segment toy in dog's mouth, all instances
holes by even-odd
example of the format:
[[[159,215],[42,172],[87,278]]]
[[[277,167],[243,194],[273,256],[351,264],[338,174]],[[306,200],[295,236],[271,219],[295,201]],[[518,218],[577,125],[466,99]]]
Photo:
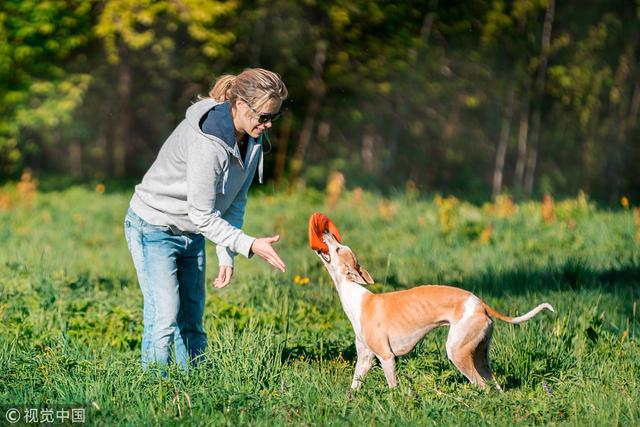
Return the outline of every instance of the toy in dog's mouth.
[[[308,228],[309,242],[310,246],[325,262],[329,263],[331,259],[329,253],[329,248],[323,238],[324,233],[327,232],[331,234],[339,242],[343,241],[339,231],[333,222],[326,216],[318,212],[312,214],[309,220]]]

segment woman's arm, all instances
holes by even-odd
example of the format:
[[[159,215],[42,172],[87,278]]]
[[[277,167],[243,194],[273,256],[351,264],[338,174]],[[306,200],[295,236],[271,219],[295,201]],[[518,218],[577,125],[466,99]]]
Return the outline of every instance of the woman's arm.
[[[222,147],[216,147],[214,143],[201,139],[197,139],[188,143],[187,166],[187,193],[188,215],[190,219],[196,226],[199,232],[207,238],[217,244],[228,248],[232,251],[249,257],[254,238],[245,234],[240,228],[234,226],[222,216],[220,211],[215,208],[216,192],[217,185],[222,179],[226,169],[227,155]]]
[[[247,200],[247,194],[253,180],[253,174],[251,174],[251,178],[247,178],[246,181],[223,216],[230,224],[241,230],[244,222],[244,216]],[[236,254],[227,247],[221,245],[217,245],[216,250],[220,267],[221,265],[234,267],[234,258]],[[251,252],[249,258],[253,255]]]

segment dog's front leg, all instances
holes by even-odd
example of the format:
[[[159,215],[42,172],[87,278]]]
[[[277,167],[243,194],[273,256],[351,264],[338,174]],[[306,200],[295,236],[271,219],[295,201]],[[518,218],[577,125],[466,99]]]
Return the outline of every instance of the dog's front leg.
[[[396,376],[395,371],[395,357],[393,354],[385,359],[381,356],[377,356],[382,366],[389,388],[393,388],[397,386]]]
[[[358,389],[362,385],[362,381],[363,377],[367,374],[373,363],[374,355],[368,348],[368,347],[357,338],[356,339],[357,361],[353,377],[353,380],[351,385],[351,389]]]

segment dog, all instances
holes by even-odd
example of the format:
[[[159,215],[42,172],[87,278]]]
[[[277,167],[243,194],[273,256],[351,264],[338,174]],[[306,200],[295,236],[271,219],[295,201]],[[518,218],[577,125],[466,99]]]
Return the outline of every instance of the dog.
[[[361,286],[374,283],[370,274],[360,266],[354,253],[348,246],[340,244],[330,232],[325,231],[321,237],[328,247],[328,252],[316,251],[332,279],[339,295],[342,306],[354,329],[357,360],[351,386],[352,391],[361,387],[363,378],[370,369],[375,357],[379,360],[390,388],[396,387],[395,357],[408,354],[426,334],[439,326],[450,325],[446,345],[447,356],[468,380],[482,388],[486,388],[486,381],[491,381],[498,391],[502,391],[490,369],[489,350],[493,327],[492,317],[515,324],[527,321],[545,309],[555,312],[549,303],[542,303],[524,315],[517,317],[508,317],[496,311],[470,292],[456,287],[433,285],[420,286],[405,290],[376,294]]]

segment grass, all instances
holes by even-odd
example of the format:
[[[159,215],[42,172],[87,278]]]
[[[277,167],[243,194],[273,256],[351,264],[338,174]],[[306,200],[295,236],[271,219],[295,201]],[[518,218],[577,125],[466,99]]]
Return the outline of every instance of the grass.
[[[532,202],[514,205],[508,197],[479,207],[450,198],[423,199],[410,190],[388,199],[358,190],[343,194],[334,207],[326,205],[324,194],[312,190],[291,194],[251,194],[244,228],[250,235],[282,234],[278,249],[288,268],[286,274],[277,273],[259,260],[238,259],[233,283],[223,290],[208,289],[205,323],[210,342],[204,363],[186,373],[173,368],[166,379],[141,371],[138,355],[142,330],[142,300],[121,229],[130,194],[78,187],[47,192],[7,185],[0,194],[0,406],[45,407],[86,407],[86,423],[105,425],[280,425],[351,425],[636,425],[640,423],[640,353],[638,348],[640,285],[640,244],[632,210],[608,211],[598,209],[583,196],[550,205]],[[425,283],[447,283],[470,289],[499,311],[509,314],[522,313],[542,301],[553,303],[558,315],[546,312],[519,327],[497,322],[491,352],[494,371],[506,393],[484,392],[469,384],[445,357],[446,328],[430,333],[412,353],[398,360],[398,389],[388,390],[380,366],[373,367],[361,390],[347,397],[355,360],[353,332],[326,273],[306,243],[306,220],[316,209],[330,216],[376,281],[374,292],[389,291]],[[208,245],[208,283],[217,273],[214,246]]]

